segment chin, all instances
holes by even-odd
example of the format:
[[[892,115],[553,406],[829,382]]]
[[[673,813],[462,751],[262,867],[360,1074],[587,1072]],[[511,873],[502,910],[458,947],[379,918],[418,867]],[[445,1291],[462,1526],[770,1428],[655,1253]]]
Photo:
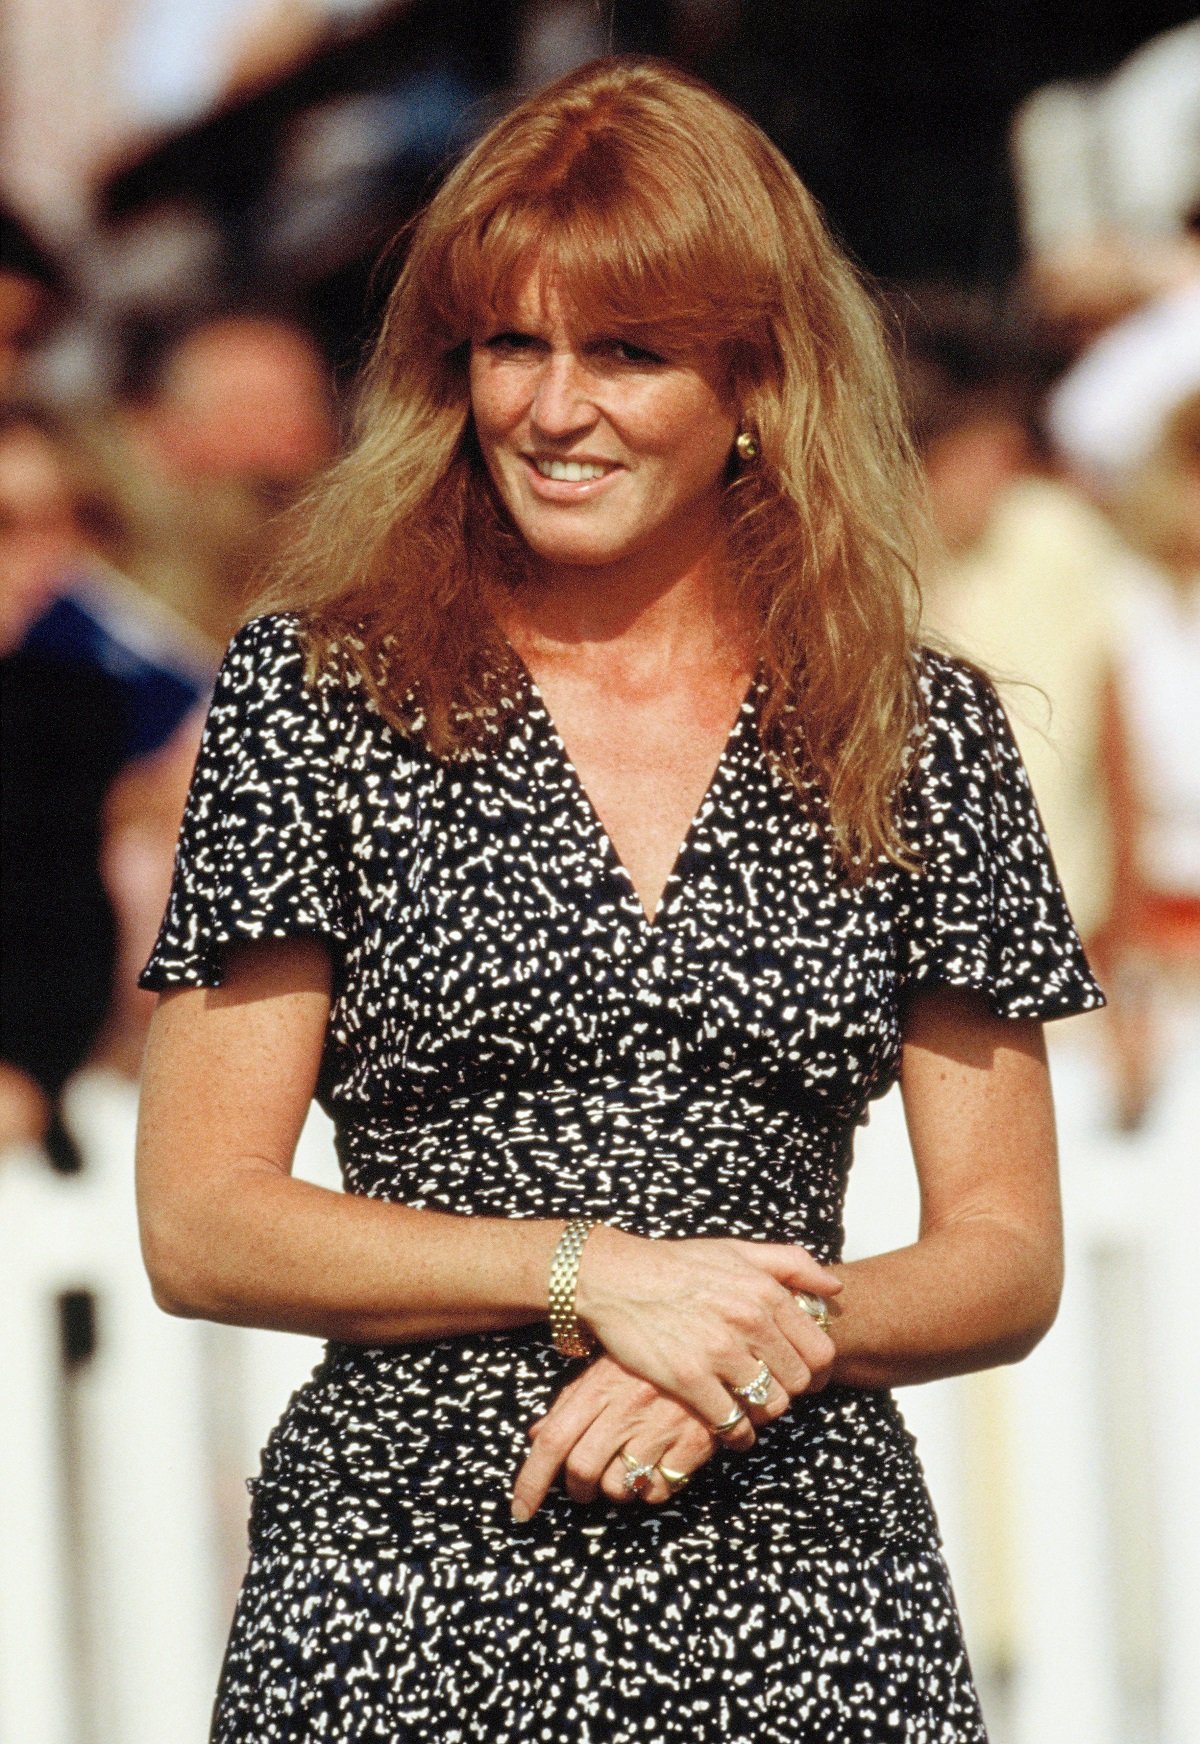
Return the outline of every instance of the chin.
[[[540,533],[535,529],[518,525],[518,530],[534,556],[544,564],[586,567],[598,567],[619,561],[632,553],[631,548],[620,542],[608,542],[582,536],[571,538]]]

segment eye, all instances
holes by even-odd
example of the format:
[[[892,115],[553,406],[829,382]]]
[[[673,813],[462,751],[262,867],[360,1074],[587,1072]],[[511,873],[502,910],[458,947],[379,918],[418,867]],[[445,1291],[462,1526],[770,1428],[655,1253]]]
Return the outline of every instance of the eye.
[[[667,361],[662,355],[627,339],[612,337],[601,342],[600,348],[618,361],[644,367],[662,365]]]
[[[483,349],[498,355],[510,355],[528,351],[537,343],[533,336],[514,330],[505,330],[491,336],[483,342]]]

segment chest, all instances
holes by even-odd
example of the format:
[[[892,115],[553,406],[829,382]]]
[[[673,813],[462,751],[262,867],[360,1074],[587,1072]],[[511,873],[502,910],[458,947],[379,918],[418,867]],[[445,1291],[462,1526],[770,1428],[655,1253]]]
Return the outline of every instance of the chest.
[[[675,677],[664,683],[615,691],[552,672],[537,679],[538,700],[572,778],[595,815],[626,873],[647,919],[653,920],[684,843],[720,767],[747,692],[749,673],[727,671]]]
[[[670,842],[670,860],[654,919],[536,692],[499,754],[457,766],[423,758],[401,770],[386,741],[366,762],[356,755],[344,797],[344,814],[355,821],[352,907],[358,912],[336,1022],[345,1046],[369,1061],[371,1081],[407,1098],[415,1086],[537,1083],[676,1070],[725,1083],[732,1075],[785,1087],[787,1094],[849,1110],[891,1071],[898,1039],[891,898],[885,882],[849,890],[835,875],[822,827],[804,816],[760,750],[755,697],[740,708],[693,816],[641,841]]]

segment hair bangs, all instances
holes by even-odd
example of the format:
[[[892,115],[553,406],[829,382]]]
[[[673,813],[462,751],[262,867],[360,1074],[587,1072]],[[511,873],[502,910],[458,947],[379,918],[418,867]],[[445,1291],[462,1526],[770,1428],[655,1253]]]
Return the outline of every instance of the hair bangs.
[[[649,184],[628,165],[607,163],[604,175],[587,174],[588,159],[579,155],[570,166],[579,176],[564,178],[550,189],[519,185],[504,194],[474,223],[447,239],[445,258],[429,276],[450,350],[476,334],[481,326],[507,320],[529,274],[536,274],[562,298],[580,332],[634,334],[677,350],[769,347],[771,298],[753,296],[753,274],[731,236],[671,194],[661,178]]]

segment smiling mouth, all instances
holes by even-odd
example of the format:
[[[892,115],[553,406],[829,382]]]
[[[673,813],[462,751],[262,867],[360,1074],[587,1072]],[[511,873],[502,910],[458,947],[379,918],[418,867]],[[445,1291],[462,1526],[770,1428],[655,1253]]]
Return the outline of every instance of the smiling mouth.
[[[602,463],[585,461],[550,459],[530,456],[529,461],[536,472],[543,478],[557,482],[576,483],[594,481],[604,478],[617,469],[615,463]]]

